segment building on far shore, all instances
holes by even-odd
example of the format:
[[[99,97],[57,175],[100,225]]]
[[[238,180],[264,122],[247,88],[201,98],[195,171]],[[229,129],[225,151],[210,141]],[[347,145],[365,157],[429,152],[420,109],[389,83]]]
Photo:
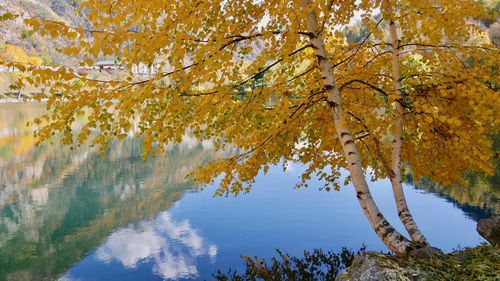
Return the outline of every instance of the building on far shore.
[[[115,70],[119,70],[121,65],[115,61],[113,60],[102,60],[96,62],[95,67],[97,67],[100,72],[105,71],[103,70],[111,71]]]
[[[9,73],[16,72],[19,70],[16,67],[12,66],[6,66],[0,65],[0,73]]]
[[[115,60],[98,60],[94,65],[90,66],[82,66],[74,69],[77,73],[81,74],[85,74],[94,71],[104,72],[111,73],[117,73],[125,70],[125,68],[122,64]],[[133,76],[138,77],[148,77],[156,75],[162,67],[163,60],[156,60],[152,63],[148,64],[143,62],[132,64],[130,71],[132,72]],[[18,72],[17,68],[11,66],[7,67],[7,66],[0,65],[0,73],[5,73]],[[44,69],[48,67],[45,66],[40,66],[36,68]]]
[[[141,62],[137,64],[133,64],[132,67],[132,74],[135,76],[147,76],[145,77],[156,75],[161,67],[162,61],[160,60],[155,60],[152,64],[148,64]]]
[[[88,67],[82,67],[78,68],[77,73],[86,73],[90,71],[95,71],[112,73],[115,72],[124,71],[126,68],[116,61],[112,60],[101,60],[96,62],[93,66]],[[156,75],[161,67],[162,61],[156,59],[153,63],[147,64],[142,62],[133,64],[130,70],[135,77],[147,77],[151,76]]]

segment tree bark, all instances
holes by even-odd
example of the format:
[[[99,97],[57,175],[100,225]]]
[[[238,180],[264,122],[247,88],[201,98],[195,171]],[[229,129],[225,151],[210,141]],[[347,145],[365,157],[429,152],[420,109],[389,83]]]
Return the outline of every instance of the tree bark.
[[[396,104],[396,114],[394,124],[391,159],[391,170],[390,179],[397,208],[399,218],[410,235],[411,239],[423,246],[428,245],[428,241],[416,224],[409,210],[405,197],[402,185],[401,170],[401,154],[403,142],[404,110],[405,110],[403,105],[404,99],[401,89],[400,78],[400,69],[398,57],[399,39],[397,33],[396,25],[391,16],[392,6],[390,0],[383,0],[383,8],[386,10],[389,21],[389,31],[391,39],[393,91],[397,95],[398,101]]]
[[[319,68],[321,72],[324,90],[327,101],[331,108],[337,136],[342,146],[343,152],[348,163],[348,167],[358,200],[364,213],[372,227],[387,247],[398,255],[406,255],[413,249],[412,243],[396,230],[386,219],[380,211],[371,195],[364,173],[360,158],[355,144],[352,138],[350,129],[346,126],[347,120],[344,114],[342,104],[340,92],[336,84],[331,61],[328,56],[323,39],[321,35],[316,12],[312,9],[307,15],[307,24],[309,39],[315,54]],[[304,0],[304,8],[309,9],[311,4],[309,0]]]

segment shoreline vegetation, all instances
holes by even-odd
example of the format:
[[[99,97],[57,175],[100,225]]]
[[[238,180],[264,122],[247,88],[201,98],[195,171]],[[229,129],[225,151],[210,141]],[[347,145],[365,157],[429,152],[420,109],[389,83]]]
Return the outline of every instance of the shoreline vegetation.
[[[230,269],[227,274],[219,271],[212,276],[218,281],[283,280],[312,280],[339,281],[353,281],[362,280],[367,281],[390,280],[418,281],[433,280],[497,280],[500,276],[500,216],[479,220],[476,231],[487,241],[477,246],[468,248],[458,248],[449,253],[443,253],[439,251],[427,252],[422,252],[418,255],[401,256],[392,253],[376,252],[367,252],[364,245],[356,252],[344,247],[339,253],[325,252],[321,249],[316,249],[312,252],[304,251],[303,257],[291,256],[276,249],[279,259],[273,258],[268,262],[261,258],[244,256],[246,270],[243,274]]]
[[[340,281],[363,280],[406,280],[410,281],[437,280],[497,280],[500,275],[500,246],[484,243],[472,248],[462,248],[446,254],[437,255],[430,259],[426,258],[405,258],[390,253],[366,252],[363,247],[357,252],[344,248],[339,253],[327,252],[317,249],[312,252],[305,251],[303,257],[290,256],[277,250],[279,258],[273,258],[269,261],[256,257],[243,257],[246,267],[244,272],[229,270],[228,273],[218,272],[212,277],[220,281],[269,280],[329,280]]]

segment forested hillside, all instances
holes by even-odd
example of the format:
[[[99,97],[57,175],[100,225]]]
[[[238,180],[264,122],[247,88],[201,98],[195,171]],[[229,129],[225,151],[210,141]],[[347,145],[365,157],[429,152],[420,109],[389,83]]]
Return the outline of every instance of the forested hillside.
[[[28,55],[41,58],[46,64],[51,62],[69,64],[71,60],[58,53],[56,49],[63,45],[62,41],[49,40],[37,34],[33,35],[29,33],[29,29],[23,24],[23,17],[38,17],[52,20],[63,21],[72,25],[81,25],[83,22],[78,15],[77,9],[78,5],[77,0],[4,0],[0,2],[0,14],[7,12],[22,16],[15,20],[7,21],[0,21],[0,52],[6,49],[4,47],[10,45],[17,46],[24,50]]]
[[[37,34],[31,34],[23,22],[23,17],[33,17],[51,20],[62,21],[73,26],[84,26],[84,20],[78,11],[78,0],[4,0],[0,2],[0,15],[7,12],[22,16],[15,20],[5,21],[0,21],[0,53],[4,51],[6,46],[11,45],[19,47],[29,56],[41,58],[44,63],[50,64],[54,63],[58,64],[71,65],[75,63],[74,59],[69,58],[57,52],[57,48],[63,47],[64,42],[55,40],[51,40],[44,38]],[[487,31],[493,44],[500,45],[500,23],[497,17],[497,20],[479,20]],[[355,23],[350,30],[345,30],[351,41],[356,41],[366,35],[366,30],[361,23]],[[496,0],[482,0],[492,14],[500,9],[500,1]]]

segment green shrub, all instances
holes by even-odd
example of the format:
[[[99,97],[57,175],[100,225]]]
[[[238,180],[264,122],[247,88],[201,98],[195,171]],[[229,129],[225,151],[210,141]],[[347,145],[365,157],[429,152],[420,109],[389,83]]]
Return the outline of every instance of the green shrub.
[[[279,250],[276,250],[278,254],[279,258],[272,258],[269,264],[264,260],[258,257],[252,258],[244,255],[246,269],[244,273],[240,274],[235,271],[231,270],[226,274],[219,271],[214,275],[215,279],[221,281],[226,281],[230,280],[239,281],[262,280],[271,280],[275,281],[282,280],[333,280],[342,270],[351,265],[353,259],[356,254],[362,254],[365,250],[364,246],[356,253],[344,247],[340,253],[336,253],[329,251],[325,253],[321,249],[317,249],[312,252],[304,251],[304,255],[302,258],[291,256],[287,253],[283,253]]]

